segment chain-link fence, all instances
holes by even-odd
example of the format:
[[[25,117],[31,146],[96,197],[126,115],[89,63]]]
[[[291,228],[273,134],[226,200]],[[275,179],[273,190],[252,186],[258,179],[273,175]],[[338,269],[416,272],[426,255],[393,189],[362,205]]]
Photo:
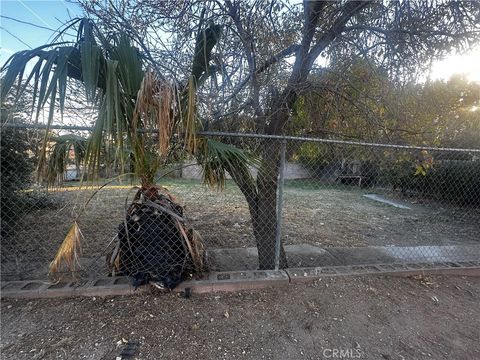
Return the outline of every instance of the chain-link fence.
[[[200,165],[185,160],[158,174],[158,188],[135,188],[135,181],[114,171],[103,171],[97,185],[82,183],[81,168],[68,164],[62,187],[48,188],[35,184],[35,138],[27,129],[2,129],[1,265],[3,280],[46,278],[52,261],[59,252],[75,266],[74,277],[90,277],[113,275],[135,276],[137,283],[158,277],[169,288],[191,274],[206,271],[244,270],[368,264],[458,262],[478,261],[480,257],[480,150],[427,148],[330,140],[220,133],[205,133],[201,135],[235,145],[253,160],[249,172],[231,171],[223,191],[203,186]]]

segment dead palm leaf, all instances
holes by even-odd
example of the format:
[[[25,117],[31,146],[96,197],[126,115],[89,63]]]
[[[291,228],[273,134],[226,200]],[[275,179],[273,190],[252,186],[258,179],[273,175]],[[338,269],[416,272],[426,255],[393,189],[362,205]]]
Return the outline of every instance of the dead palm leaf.
[[[71,271],[75,275],[74,273],[79,266],[80,268],[81,244],[83,237],[82,233],[76,221],[75,221],[70,228],[56,255],[54,259],[50,264],[50,275],[58,273],[61,269],[65,268]]]
[[[175,219],[176,224],[177,228],[180,232],[184,240],[189,253],[193,264],[195,268],[196,272],[200,272],[204,271],[203,252],[203,244],[200,235],[196,232],[190,231],[186,230],[183,224],[177,219]]]
[[[204,255],[205,255],[203,238],[201,236],[199,232],[193,229],[189,229],[188,236],[192,250],[191,252],[193,261],[196,268],[198,272],[206,271],[206,267],[204,261]]]

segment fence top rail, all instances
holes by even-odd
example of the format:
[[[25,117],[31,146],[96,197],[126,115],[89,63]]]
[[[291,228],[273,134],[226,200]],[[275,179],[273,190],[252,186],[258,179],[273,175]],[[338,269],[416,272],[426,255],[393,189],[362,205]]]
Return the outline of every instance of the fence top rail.
[[[57,125],[35,124],[21,123],[17,123],[11,122],[13,123],[5,123],[0,126],[3,128],[16,128],[21,129],[44,130],[60,130],[81,131],[93,131],[94,127],[90,126],[68,125]],[[157,132],[159,129],[139,129],[138,132],[140,133],[153,132]]]
[[[313,142],[333,144],[348,145],[371,147],[388,148],[400,149],[421,150],[439,151],[460,152],[471,152],[480,153],[480,149],[448,148],[425,146],[416,146],[393,144],[372,143],[366,142],[356,141],[338,140],[318,138],[304,137],[280,135],[271,135],[248,133],[213,132],[203,131],[198,133],[199,135],[206,136],[223,136],[230,137],[253,138],[259,138],[279,140],[304,141]]]
[[[302,141],[314,142],[332,144],[347,145],[371,147],[401,149],[420,150],[458,152],[469,152],[480,153],[480,149],[458,148],[448,148],[425,146],[415,146],[395,144],[372,143],[359,141],[340,140],[317,138],[280,135],[272,135],[249,133],[217,132],[205,131],[199,131],[198,135],[210,137],[220,136],[246,138],[257,138],[279,140]],[[3,127],[14,128],[31,129],[72,130],[91,131],[95,128],[88,126],[54,125],[47,126],[43,124],[8,123],[6,123],[1,125]],[[139,132],[154,132],[159,130],[153,129],[140,129]]]

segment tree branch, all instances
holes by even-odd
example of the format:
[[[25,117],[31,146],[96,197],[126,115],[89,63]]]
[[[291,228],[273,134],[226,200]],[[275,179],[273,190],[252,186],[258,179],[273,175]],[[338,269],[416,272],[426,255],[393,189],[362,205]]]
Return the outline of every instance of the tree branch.
[[[346,4],[342,13],[332,26],[329,31],[325,32],[317,41],[310,51],[308,55],[307,67],[311,67],[322,51],[326,49],[339,34],[345,30],[345,26],[351,18],[362,10],[369,5],[372,1],[351,1]]]
[[[355,25],[346,27],[342,30],[345,32],[357,30],[369,31],[383,34],[387,36],[391,34],[397,33],[406,34],[412,36],[418,36],[427,34],[433,36],[444,36],[453,38],[464,37],[468,35],[480,34],[480,31],[475,31],[460,33],[455,33],[444,31],[437,31],[429,29],[425,29],[425,31],[416,31],[405,29],[396,28],[392,29],[384,29],[379,27],[366,25]]]
[[[286,48],[281,51],[264,62],[265,63],[256,70],[255,74],[258,75],[266,71],[269,67],[273,65],[282,59],[298,51],[301,46],[297,44],[293,44]],[[228,96],[223,102],[228,102],[235,98],[242,89],[247,85],[251,78],[251,73],[249,73],[242,81],[233,92],[233,93]]]

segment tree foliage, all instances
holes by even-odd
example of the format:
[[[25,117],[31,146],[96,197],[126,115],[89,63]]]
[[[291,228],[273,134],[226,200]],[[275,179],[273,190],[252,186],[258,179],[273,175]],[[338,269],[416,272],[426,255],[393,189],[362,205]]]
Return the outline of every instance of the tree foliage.
[[[293,117],[287,131],[294,134],[308,134],[328,138],[353,139],[374,142],[384,142],[422,146],[431,146],[475,148],[480,144],[480,84],[470,81],[459,75],[446,81],[442,80],[415,82],[400,85],[391,80],[387,73],[365,61],[361,60],[351,64],[340,64],[331,72],[320,73],[313,79],[310,90],[300,97],[295,104]]]
[[[81,1],[86,11],[110,29],[126,29],[141,46],[149,62],[164,67],[166,72],[177,78],[184,77],[190,70],[185,59],[194,54],[196,29],[201,21],[212,21],[221,26],[223,35],[212,54],[211,79],[201,91],[201,103],[210,107],[203,114],[210,127],[221,127],[224,121],[246,113],[253,117],[249,125],[252,130],[263,131],[272,120],[272,112],[277,108],[276,97],[288,102],[287,108],[291,111],[294,101],[291,95],[301,93],[308,88],[307,78],[313,68],[333,69],[340,60],[364,58],[383,68],[396,81],[405,83],[413,80],[428,67],[431,61],[454,50],[464,51],[478,41],[480,28],[480,5],[473,1],[367,1],[307,1],[302,4],[277,0],[233,1],[173,1],[161,4],[149,1],[111,1],[107,3]]]

